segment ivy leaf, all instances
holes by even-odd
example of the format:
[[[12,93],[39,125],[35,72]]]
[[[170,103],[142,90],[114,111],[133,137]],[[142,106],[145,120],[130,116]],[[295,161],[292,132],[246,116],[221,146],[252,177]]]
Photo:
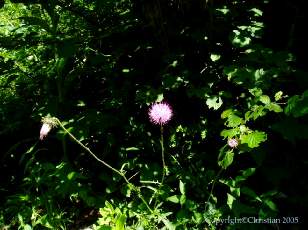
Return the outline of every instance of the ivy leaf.
[[[242,135],[241,138],[241,143],[245,143],[249,146],[247,147],[253,148],[257,147],[263,142],[267,139],[267,136],[265,132],[255,131],[248,134]]]
[[[223,103],[221,97],[213,96],[209,98],[206,101],[206,103],[210,109],[213,108],[215,110],[219,109]]]

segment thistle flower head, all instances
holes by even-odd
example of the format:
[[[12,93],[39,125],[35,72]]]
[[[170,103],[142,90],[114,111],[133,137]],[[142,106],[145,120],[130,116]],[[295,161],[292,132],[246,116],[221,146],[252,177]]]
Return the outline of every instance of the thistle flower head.
[[[158,102],[160,103],[155,103],[151,105],[148,112],[150,120],[152,123],[160,125],[165,125],[171,118],[173,114],[172,110],[169,104],[164,102]]]
[[[40,140],[43,140],[48,134],[51,130],[52,128],[57,126],[57,122],[55,118],[46,117],[42,119],[42,126],[40,132]]]
[[[237,139],[233,138],[231,139],[229,139],[227,143],[228,143],[228,145],[232,148],[236,148],[238,145],[239,144]]]

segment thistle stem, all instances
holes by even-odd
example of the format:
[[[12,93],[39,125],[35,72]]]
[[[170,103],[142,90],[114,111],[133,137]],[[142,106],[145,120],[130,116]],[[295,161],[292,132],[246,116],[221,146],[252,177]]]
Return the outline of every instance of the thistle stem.
[[[206,203],[206,206],[208,206],[209,201],[213,193],[214,188],[218,179],[220,175],[223,171],[223,168],[221,168],[217,174],[212,184],[209,196]]]
[[[74,136],[65,128],[59,119],[57,119],[57,121],[59,125],[72,139],[84,149],[94,158],[101,163],[105,165],[105,166],[113,171],[122,177],[127,182],[125,183],[130,183],[123,173],[118,170],[114,168],[103,160],[102,160],[99,158],[87,147]]]
[[[84,149],[94,158],[105,166],[113,171],[122,177],[128,185],[131,185],[133,190],[135,190],[138,194],[138,196],[145,205],[150,212],[153,213],[153,211],[142,195],[139,189],[133,184],[129,182],[129,181],[124,174],[120,171],[116,169],[103,160],[102,160],[95,155],[92,151],[81,142],[73,135],[67,130],[58,118],[55,118],[60,127],[78,144]]]
[[[165,158],[164,153],[164,140],[163,131],[163,127],[161,124],[161,141],[160,139],[161,149],[162,160],[163,168],[162,176],[161,185],[162,185],[164,181],[166,170]]]

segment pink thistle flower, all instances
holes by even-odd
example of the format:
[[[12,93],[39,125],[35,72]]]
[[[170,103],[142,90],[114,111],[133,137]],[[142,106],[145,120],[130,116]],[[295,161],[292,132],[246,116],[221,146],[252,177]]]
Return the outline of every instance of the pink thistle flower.
[[[40,140],[43,140],[48,134],[52,128],[52,127],[51,125],[47,123],[43,123],[43,124],[40,131]]]
[[[233,138],[231,139],[229,139],[227,143],[228,143],[228,145],[232,148],[236,148],[237,147],[239,143],[238,143],[237,139]]]
[[[153,103],[148,112],[150,120],[152,123],[160,125],[165,125],[171,118],[173,114],[172,110],[169,104],[164,102],[161,102],[157,103]]]

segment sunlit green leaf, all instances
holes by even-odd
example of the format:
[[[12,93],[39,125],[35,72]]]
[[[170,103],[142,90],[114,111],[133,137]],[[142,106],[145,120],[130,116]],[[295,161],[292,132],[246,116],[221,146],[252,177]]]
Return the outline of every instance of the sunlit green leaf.
[[[185,184],[180,180],[179,184],[179,188],[182,195],[185,195]]]
[[[226,124],[229,127],[236,127],[243,123],[243,119],[238,116],[234,114],[233,114],[229,116],[228,116]]]
[[[222,154],[224,155],[219,157],[222,158],[222,159],[218,161],[218,165],[222,167],[224,169],[225,169],[231,165],[233,161],[234,156],[234,152],[232,150],[228,151]]]
[[[235,200],[235,196],[234,198],[231,194],[227,193],[227,205],[228,205],[230,209],[232,209],[233,203],[236,199]]]
[[[210,109],[213,108],[215,110],[219,109],[223,103],[222,99],[220,98],[222,97],[213,96],[212,97],[207,99],[206,102],[206,103]]]
[[[167,200],[173,203],[179,203],[180,201],[180,195],[174,195],[169,197],[165,200]]]
[[[240,137],[241,141],[241,143],[245,143],[249,146],[247,147],[253,148],[257,147],[263,142],[267,139],[267,137],[266,133],[258,131],[255,131],[248,134],[245,134]]]
[[[211,54],[210,57],[210,59],[214,62],[218,61],[220,59],[221,55],[217,54]]]
[[[239,134],[240,133],[238,128],[235,128],[231,129],[226,130],[228,129],[226,129],[222,131],[220,135],[224,137],[225,138],[232,138]]]
[[[123,230],[125,229],[125,225],[126,217],[124,214],[122,214],[118,216],[116,221],[116,225],[114,230]]]
[[[270,96],[265,95],[261,95],[259,99],[262,103],[266,105],[267,103],[268,105],[271,101],[269,97]]]

